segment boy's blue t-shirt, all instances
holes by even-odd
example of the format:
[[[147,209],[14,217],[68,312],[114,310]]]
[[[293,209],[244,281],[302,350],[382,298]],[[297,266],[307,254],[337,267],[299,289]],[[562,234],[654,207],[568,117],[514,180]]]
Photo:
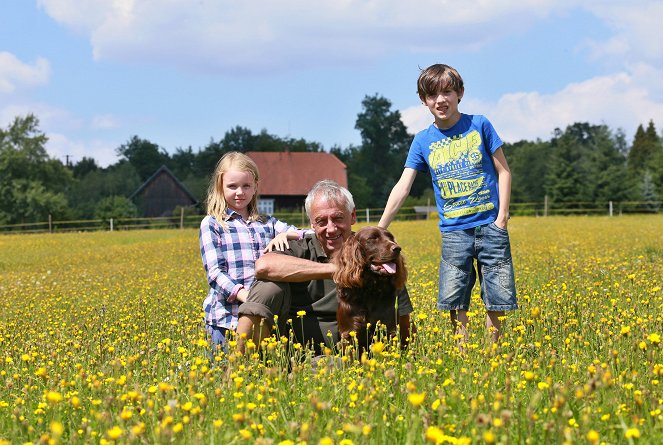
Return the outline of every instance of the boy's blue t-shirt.
[[[453,127],[442,131],[433,124],[414,137],[404,166],[423,172],[428,169],[431,175],[440,220],[439,225],[441,231],[446,231],[466,229],[493,222],[497,218],[499,203],[497,175],[492,160],[492,155],[503,143],[490,122],[484,116],[462,114],[459,120]]]

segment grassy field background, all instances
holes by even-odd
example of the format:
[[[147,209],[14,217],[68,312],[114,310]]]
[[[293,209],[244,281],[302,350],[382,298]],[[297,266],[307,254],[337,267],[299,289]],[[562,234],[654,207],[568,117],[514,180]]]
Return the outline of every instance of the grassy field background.
[[[513,218],[509,225],[520,308],[506,317],[500,344],[491,345],[483,325],[485,313],[476,288],[473,296],[469,344],[459,353],[447,316],[435,309],[440,240],[435,221],[397,222],[391,226],[406,255],[418,333],[406,353],[387,341],[379,343],[370,356],[338,368],[310,366],[305,348],[276,339],[266,342],[264,355],[235,356],[233,349],[224,364],[209,362],[200,309],[207,290],[195,229],[0,236],[0,443],[263,443],[267,444],[482,443],[663,443],[663,359],[661,355],[663,328],[663,216],[623,216],[619,217],[583,217]]]

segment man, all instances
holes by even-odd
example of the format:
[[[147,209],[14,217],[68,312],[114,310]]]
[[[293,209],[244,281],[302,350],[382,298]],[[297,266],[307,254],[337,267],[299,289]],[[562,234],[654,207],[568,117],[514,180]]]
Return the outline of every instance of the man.
[[[252,338],[255,344],[259,345],[262,339],[270,335],[274,325],[274,316],[277,316],[279,333],[284,334],[288,327],[287,320],[291,319],[291,326],[298,341],[305,344],[313,344],[318,354],[324,345],[333,347],[338,340],[336,321],[336,287],[331,278],[336,266],[330,261],[352,234],[351,227],[356,221],[354,201],[348,190],[331,180],[324,180],[314,184],[305,201],[305,210],[315,233],[300,240],[289,242],[289,248],[282,252],[273,252],[263,255],[256,263],[256,282],[252,285],[247,300],[239,308],[238,336]],[[398,299],[400,337],[404,345],[409,335],[409,315],[413,309],[407,292],[402,292]],[[239,348],[243,351],[243,341]]]

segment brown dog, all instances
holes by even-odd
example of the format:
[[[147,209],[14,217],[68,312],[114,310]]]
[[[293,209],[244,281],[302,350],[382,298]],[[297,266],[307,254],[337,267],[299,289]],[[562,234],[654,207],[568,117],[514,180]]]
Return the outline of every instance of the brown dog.
[[[342,249],[335,258],[337,269],[333,278],[336,283],[338,304],[337,315],[338,330],[342,343],[347,343],[350,337],[350,332],[354,331],[361,350],[368,348],[378,323],[386,327],[389,335],[395,335],[397,326],[396,301],[398,291],[404,288],[407,277],[407,272],[401,250],[390,231],[377,227],[363,227],[345,242]]]

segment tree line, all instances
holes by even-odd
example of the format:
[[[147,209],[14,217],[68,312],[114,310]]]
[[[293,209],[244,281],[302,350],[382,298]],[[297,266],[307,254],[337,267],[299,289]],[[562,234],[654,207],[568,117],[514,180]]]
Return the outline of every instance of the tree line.
[[[116,149],[119,161],[102,169],[93,158],[84,157],[71,165],[50,157],[44,148],[48,137],[39,128],[39,120],[35,115],[17,116],[12,123],[0,131],[0,225],[46,221],[50,214],[54,220],[67,220],[134,216],[136,208],[127,198],[162,165],[166,165],[200,202],[204,202],[208,181],[219,158],[228,151],[265,151],[318,152],[324,149],[320,143],[301,139],[275,136],[264,130],[257,133],[240,126],[230,129],[218,140],[211,138],[208,144],[195,150],[191,146],[177,149],[171,154],[158,144],[135,135]],[[522,141],[503,145],[512,174],[512,203],[542,202],[546,196],[553,205],[569,208],[587,203],[606,203],[610,201],[637,201],[649,203],[648,211],[658,211],[663,191],[663,138],[657,132],[653,121],[639,126],[629,146],[622,129],[614,131],[603,124],[574,123],[563,129],[554,129],[550,140]],[[381,208],[386,202],[389,192],[400,176],[413,135],[408,133],[399,113],[386,98],[377,94],[364,97],[355,125],[361,136],[361,144],[344,147],[334,146],[328,150],[346,164],[349,184],[358,208]],[[428,175],[418,175],[406,206],[435,202]]]

